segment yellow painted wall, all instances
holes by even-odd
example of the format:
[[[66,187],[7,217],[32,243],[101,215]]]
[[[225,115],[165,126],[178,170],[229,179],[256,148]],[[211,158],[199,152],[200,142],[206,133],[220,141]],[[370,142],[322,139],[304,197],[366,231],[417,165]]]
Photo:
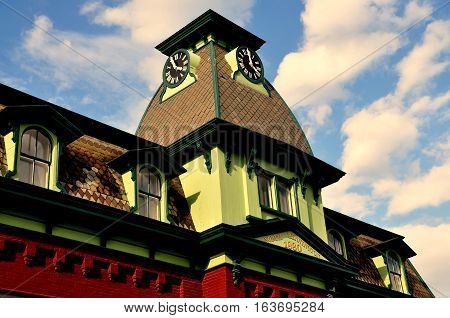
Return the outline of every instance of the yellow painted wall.
[[[387,288],[390,284],[390,279],[387,267],[387,265],[384,260],[382,256],[380,255],[372,259],[379,272],[381,277],[384,282],[384,283]]]
[[[132,180],[132,175],[133,175],[132,171],[128,171],[122,175],[122,178],[126,194],[130,207],[132,208],[136,207],[137,204],[136,199],[137,194],[136,193],[136,186],[135,181]]]
[[[16,162],[15,160],[16,154],[16,145],[13,138],[13,132],[10,132],[4,136],[4,140],[5,146],[6,156],[8,167],[8,171],[12,172],[14,170]]]
[[[205,159],[201,155],[183,166],[188,171],[181,175],[180,178],[187,201],[190,207],[191,215],[196,228],[200,232],[219,224],[223,223],[220,183],[220,174],[219,169],[222,168],[219,164],[219,159],[218,148],[214,148],[211,152],[212,170],[210,175],[205,165]]]
[[[225,153],[217,147],[211,150],[212,170],[210,175],[206,169],[204,156],[200,156],[183,166],[188,171],[179,177],[191,209],[191,213],[197,231],[203,231],[222,223],[236,225],[248,223],[245,218],[249,215],[259,218],[268,219],[276,217],[269,212],[261,210],[259,200],[257,180],[255,172],[250,179],[247,172],[247,162],[245,156],[231,155],[231,174],[227,173],[225,165]],[[312,188],[308,185],[306,200],[302,197],[301,188],[299,185],[296,196],[293,190],[291,194],[292,216],[300,218],[301,222],[311,229],[326,242],[327,238],[323,208],[320,200],[318,206],[315,205]],[[299,178],[296,174],[261,160],[255,160],[262,168],[286,179]],[[276,209],[277,202],[275,186],[273,186],[272,200]],[[297,215],[297,204],[301,216]]]

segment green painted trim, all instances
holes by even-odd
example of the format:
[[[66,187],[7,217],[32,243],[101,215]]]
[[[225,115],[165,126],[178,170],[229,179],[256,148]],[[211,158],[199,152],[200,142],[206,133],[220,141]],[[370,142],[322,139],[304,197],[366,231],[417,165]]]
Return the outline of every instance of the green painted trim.
[[[225,164],[226,172],[230,175],[231,175],[232,161],[232,155],[230,151],[226,151],[225,154]]]
[[[169,56],[166,61],[163,67],[162,72],[163,83],[165,87],[171,88],[175,88],[181,84],[186,78],[187,76],[190,72],[191,57],[189,51],[185,49],[178,49]],[[178,83],[172,84],[167,82],[165,75],[166,66],[168,65],[171,57],[180,52],[182,52],[186,54],[188,58],[188,63],[186,71],[182,78]]]
[[[123,252],[140,256],[147,258],[151,257],[150,256],[150,252],[149,249],[138,246],[133,245],[126,243],[114,240],[108,240],[106,243],[106,248],[107,248]]]
[[[257,53],[253,50],[250,48],[246,46],[240,46],[236,48],[235,53],[235,58],[237,62],[238,57],[238,53],[240,49],[244,48],[250,50],[252,54],[253,52],[257,58],[258,59],[261,66],[261,75],[259,79],[255,80],[246,75],[241,68],[239,63],[237,63],[237,66],[240,73],[250,82],[254,84],[257,84],[264,83],[265,80],[264,75],[264,66],[261,59]],[[236,74],[233,74],[233,78],[234,76]]]
[[[297,217],[302,223],[302,220],[300,212],[300,202],[298,196],[298,179],[294,179],[296,180],[293,180],[294,193],[294,197],[296,202],[295,210],[296,210]]]
[[[435,297],[434,293],[431,290],[421,276],[412,263],[408,258],[406,261],[410,265],[412,269],[419,279],[424,286],[433,297]],[[405,270],[406,272],[406,269]]]
[[[101,241],[100,237],[96,236],[95,234],[91,234],[83,232],[77,231],[63,227],[58,226],[54,226],[52,229],[52,235],[77,241],[80,242],[93,245],[100,246]]]
[[[211,174],[212,170],[212,165],[211,150],[209,149],[204,151],[203,152],[203,156],[205,161],[205,165],[209,174]]]
[[[154,256],[155,260],[180,266],[188,268],[190,267],[190,263],[189,259],[160,251],[155,251]]]
[[[19,217],[7,214],[1,213],[0,214],[0,223],[3,224],[12,226],[32,231],[34,231],[42,233],[46,233],[46,226],[44,223],[33,220],[26,218]]]
[[[218,83],[217,70],[216,60],[215,53],[214,43],[211,41],[210,43],[209,41],[210,50],[210,54],[211,66],[213,81],[214,100],[215,106],[215,115],[218,119],[219,118],[221,117],[220,104],[220,99]]]
[[[163,84],[160,84],[160,85],[151,99],[148,105],[147,106],[146,110],[145,110],[143,115],[140,120],[136,130],[135,133],[135,135],[139,136],[139,130],[141,127],[144,120],[145,119],[149,109],[152,103],[158,94],[158,93],[161,89],[161,88],[165,89],[163,86]],[[164,92],[161,92],[160,96],[162,96]]]
[[[343,251],[343,255],[342,256],[346,259],[348,259],[347,254],[347,247],[345,241],[345,239],[341,232],[334,228],[331,228],[327,230],[327,235],[328,237],[328,233],[333,232],[337,234],[339,236],[341,243]],[[329,243],[327,239],[328,245]]]
[[[66,190],[61,183],[60,179],[61,167],[60,161],[62,157],[63,149],[64,148],[62,144],[60,143],[58,143],[58,158],[56,172],[56,186],[62,193],[67,194],[67,192]]]

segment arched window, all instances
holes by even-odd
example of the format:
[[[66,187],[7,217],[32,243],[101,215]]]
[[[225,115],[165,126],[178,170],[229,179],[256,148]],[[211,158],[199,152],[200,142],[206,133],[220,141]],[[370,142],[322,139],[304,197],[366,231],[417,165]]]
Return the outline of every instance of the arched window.
[[[392,252],[388,252],[387,255],[387,264],[390,277],[391,284],[391,288],[396,291],[403,292],[402,278],[401,265],[400,260],[396,253]]]
[[[333,230],[329,230],[331,231],[328,231],[328,242],[329,246],[333,249],[339,254],[343,256],[344,256],[344,248],[343,243],[344,245],[342,238],[340,234]]]
[[[147,168],[142,168],[139,173],[138,183],[139,193],[139,214],[153,219],[159,219],[159,214],[161,194],[161,185],[159,176],[152,170]]]
[[[36,129],[28,129],[23,133],[22,138],[20,154],[19,171],[19,180],[25,182],[46,188],[49,188],[49,179],[51,159],[51,153],[52,147],[51,142],[47,135],[40,130]]]

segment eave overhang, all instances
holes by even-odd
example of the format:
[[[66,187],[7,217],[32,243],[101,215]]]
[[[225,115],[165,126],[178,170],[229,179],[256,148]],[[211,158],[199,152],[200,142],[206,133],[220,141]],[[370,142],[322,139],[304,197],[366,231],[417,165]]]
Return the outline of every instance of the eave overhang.
[[[83,135],[82,131],[68,119],[60,114],[55,108],[49,105],[19,105],[17,106],[10,106],[0,111],[0,134],[5,134],[21,124],[29,124],[42,125],[57,135],[60,140],[66,143],[69,143],[79,138]]]
[[[250,130],[244,127],[225,121],[221,119],[215,118],[200,128],[192,132],[174,143],[168,147],[169,154],[176,157],[176,161],[184,163],[201,154],[203,150],[219,146],[226,151],[229,151],[248,156],[252,148],[256,150],[256,158],[262,159],[293,172],[300,176],[304,175],[306,182],[317,188],[323,188],[340,180],[346,173],[315,157],[304,152],[284,142]]]
[[[211,10],[209,10],[204,13],[168,38],[156,46],[156,49],[166,55],[169,55],[179,48],[188,48],[194,46],[198,41],[205,40],[210,34],[220,40],[224,41],[231,49],[240,45],[245,45],[255,50],[259,49],[266,41],[263,40],[222,16]]]
[[[370,257],[374,257],[378,256],[382,253],[389,252],[387,251],[392,250],[399,254],[403,259],[405,259],[416,256],[417,254],[404,242],[402,237],[398,237],[373,245],[369,246],[364,249]]]
[[[135,167],[142,164],[144,165],[148,164],[158,168],[165,174],[166,178],[171,178],[179,176],[181,174],[186,172],[186,169],[172,159],[164,148],[158,146],[156,147],[151,147],[140,149],[131,150],[116,158],[109,162],[108,161],[108,166],[121,174],[129,171],[131,167]]]

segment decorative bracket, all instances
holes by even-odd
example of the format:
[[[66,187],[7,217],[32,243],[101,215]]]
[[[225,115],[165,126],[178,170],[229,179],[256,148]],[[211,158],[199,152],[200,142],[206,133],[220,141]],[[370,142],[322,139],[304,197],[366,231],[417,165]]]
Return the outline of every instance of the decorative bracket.
[[[230,176],[231,174],[231,166],[232,162],[231,157],[231,153],[230,151],[226,151],[225,154],[225,165],[226,171]]]
[[[306,193],[307,189],[305,179],[310,175],[309,171],[305,170],[302,175],[300,182],[301,186],[301,190],[303,198],[304,199],[306,199]]]
[[[203,152],[203,156],[205,160],[205,165],[207,169],[209,174],[211,174],[212,168],[211,151],[212,150],[206,150]]]
[[[233,263],[232,273],[233,285],[237,287],[239,287],[240,284],[242,280],[242,268],[240,264],[240,260],[234,260]]]
[[[118,279],[119,275],[119,265],[116,263],[110,263],[107,273],[108,273],[108,277],[110,281],[115,281]]]
[[[162,292],[164,292],[167,288],[168,287],[167,278],[165,273],[159,272],[157,278],[155,285],[156,290],[161,293]]]
[[[89,256],[85,256],[83,262],[81,266],[82,273],[84,277],[89,277],[93,275],[94,269],[93,258]]]
[[[316,187],[313,188],[313,194],[316,207],[317,205],[318,207],[320,195],[319,193],[319,189]]]
[[[24,263],[28,266],[32,266],[36,260],[37,256],[37,248],[36,244],[32,242],[28,242],[26,245],[23,255]]]
[[[144,275],[143,274],[143,270],[140,268],[136,268],[132,277],[133,283],[135,288],[141,287],[143,284],[143,279]]]
[[[55,254],[52,261],[53,263],[54,268],[56,272],[61,272],[64,270],[66,262],[66,256],[63,250],[56,250]]]
[[[197,142],[196,145],[196,149],[200,151],[201,152],[203,156],[205,161],[205,165],[207,169],[209,174],[211,174],[212,168],[211,150],[209,149],[204,149],[204,148],[201,143],[202,142]]]
[[[255,158],[256,154],[256,149],[254,148],[252,148],[248,156],[247,165],[247,172],[250,180],[252,177],[252,172],[255,170],[256,166]]]

